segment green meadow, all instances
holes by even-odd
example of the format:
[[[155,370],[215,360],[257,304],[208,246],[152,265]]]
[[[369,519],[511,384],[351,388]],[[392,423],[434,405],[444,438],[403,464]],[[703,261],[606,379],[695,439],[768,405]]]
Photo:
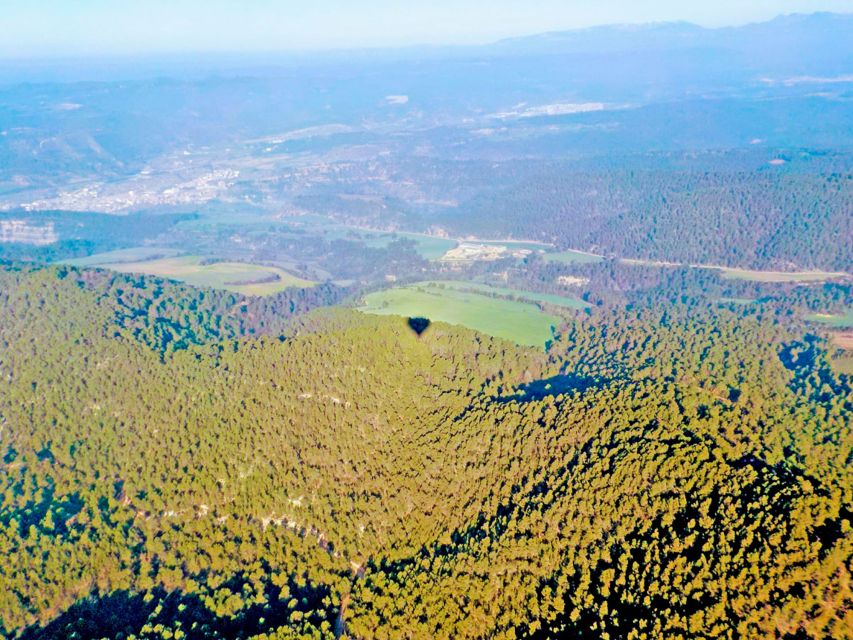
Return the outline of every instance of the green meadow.
[[[853,328],[853,309],[849,309],[844,314],[814,314],[806,317],[806,319],[811,321],[818,322],[836,328],[846,329]]]
[[[578,310],[589,308],[588,304],[576,298],[551,294],[546,294],[516,289],[500,287],[467,281],[435,281],[435,282],[422,283],[431,287],[473,291],[483,293],[488,295],[514,299],[524,302],[537,302]]]
[[[152,247],[134,247],[95,254],[87,257],[68,260],[63,260],[61,263],[79,267],[95,267],[107,264],[146,261],[155,259],[176,257],[182,253],[179,249]]]
[[[124,273],[138,273],[157,276],[185,282],[194,286],[223,289],[251,296],[260,296],[271,295],[291,287],[311,287],[314,283],[297,277],[281,269],[275,267],[235,262],[218,262],[204,265],[201,257],[195,256],[182,256],[130,262],[98,263],[98,266]]]
[[[424,317],[449,324],[460,325],[523,345],[542,347],[552,336],[552,331],[561,321],[559,316],[543,312],[535,303],[504,297],[492,297],[496,295],[523,297],[528,299],[544,295],[465,282],[426,282],[404,287],[382,290],[365,296],[361,312],[383,315],[398,315],[406,317]],[[556,298],[561,300],[560,306],[576,309],[584,307],[582,302],[558,296],[548,296],[548,303],[557,305]]]

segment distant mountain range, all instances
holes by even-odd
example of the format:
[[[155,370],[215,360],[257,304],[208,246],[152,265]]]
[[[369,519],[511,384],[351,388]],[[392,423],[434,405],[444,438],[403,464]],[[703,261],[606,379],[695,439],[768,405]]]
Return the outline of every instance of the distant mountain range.
[[[808,73],[816,68],[837,73],[850,70],[853,66],[853,14],[814,13],[786,15],[767,22],[713,29],[684,22],[604,26],[578,30],[548,33],[504,40],[488,46],[484,50],[497,55],[522,56],[538,55],[609,56],[640,52],[656,54],[678,52],[679,56],[688,56],[693,59],[714,56],[727,60],[737,60],[747,67]]]
[[[133,57],[106,60],[88,59],[42,61],[0,60],[0,82],[60,80],[70,74],[76,78],[105,80],[163,76],[178,71],[182,76],[208,72],[251,71],[252,76],[268,75],[283,67],[345,62],[356,64],[397,61],[479,57],[576,56],[610,56],[641,52],[647,55],[679,51],[679,56],[716,56],[754,66],[759,60],[761,68],[810,71],[816,67],[837,72],[853,69],[853,14],[821,13],[784,15],[769,21],[734,27],[708,28],[687,22],[606,25],[574,30],[550,32],[506,39],[485,45],[457,46],[414,45],[410,47],[298,53],[294,52],[241,54],[227,52]]]
[[[793,39],[802,44],[826,44],[826,41],[850,44],[850,33],[853,26],[853,14],[816,13],[784,15],[766,22],[754,23],[736,27],[708,28],[687,22],[665,22],[641,24],[619,24],[564,31],[558,31],[501,40],[489,46],[497,49],[522,53],[540,52],[557,53],[584,53],[626,51],[638,49],[677,49],[711,45],[722,45],[740,48],[751,46],[766,39],[783,37],[789,42]]]

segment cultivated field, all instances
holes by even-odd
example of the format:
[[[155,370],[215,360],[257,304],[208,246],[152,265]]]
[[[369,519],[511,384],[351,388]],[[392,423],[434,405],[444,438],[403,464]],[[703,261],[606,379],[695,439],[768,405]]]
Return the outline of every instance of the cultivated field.
[[[135,247],[96,254],[82,258],[61,261],[65,264],[80,267],[94,267],[108,264],[147,261],[156,259],[176,257],[182,253],[180,250],[169,248],[147,247]]]
[[[567,250],[562,252],[550,253],[544,255],[545,260],[553,262],[558,262],[568,264],[582,264],[595,263],[604,260],[603,256],[575,250]]]
[[[429,319],[463,326],[524,345],[543,347],[552,336],[552,328],[560,323],[560,317],[542,312],[535,304],[502,298],[496,298],[434,283],[423,283],[406,287],[385,290],[366,295],[361,311],[368,313],[409,317],[425,317]]]
[[[551,294],[546,294],[522,290],[499,287],[467,281],[438,281],[425,283],[418,286],[427,286],[439,288],[447,288],[464,291],[472,291],[494,296],[526,302],[537,302],[550,305],[578,310],[589,308],[588,304],[576,298]]]
[[[846,276],[848,274],[840,273],[813,271],[803,272],[788,272],[751,270],[728,268],[719,268],[723,278],[730,279],[748,280],[758,282],[775,283],[798,282],[802,283],[821,282]]]
[[[853,329],[853,309],[849,309],[846,313],[840,314],[814,314],[807,317],[807,320],[818,322],[836,328],[849,329]],[[849,346],[853,349],[853,344]]]
[[[314,286],[312,282],[298,278],[279,268],[235,262],[221,262],[210,264],[202,264],[202,259],[197,256],[184,256],[144,261],[105,263],[97,265],[102,267],[125,273],[139,273],[158,276],[181,281],[196,286],[224,289],[252,296],[261,296],[270,295],[288,288]]]

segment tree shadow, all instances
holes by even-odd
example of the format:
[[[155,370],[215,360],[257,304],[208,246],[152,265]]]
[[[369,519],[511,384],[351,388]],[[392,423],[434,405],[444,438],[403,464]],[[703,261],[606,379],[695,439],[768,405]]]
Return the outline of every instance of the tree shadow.
[[[25,640],[72,638],[114,638],[138,633],[149,619],[159,603],[167,599],[167,593],[162,590],[157,590],[154,597],[147,603],[142,595],[134,595],[123,591],[114,593],[94,599],[89,599],[77,602],[65,612],[44,627],[34,626],[27,628],[19,637]]]
[[[589,377],[572,374],[563,374],[540,380],[536,380],[518,387],[516,393],[500,399],[504,402],[523,402],[538,401],[550,396],[552,397],[573,392],[581,393],[590,389],[601,389],[609,383],[609,379]]]
[[[149,630],[160,625],[166,629],[180,629],[185,639],[192,640],[220,639],[233,640],[259,635],[281,626],[291,626],[296,619],[299,627],[306,625],[319,627],[325,620],[332,624],[338,615],[337,607],[331,607],[330,589],[325,586],[301,585],[292,584],[285,597],[281,597],[282,589],[268,582],[264,588],[266,602],[252,604],[233,614],[211,611],[198,595],[175,591],[169,592],[159,587],[145,593],[135,593],[124,590],[87,598],[76,603],[45,626],[33,625],[16,636],[22,640],[92,640],[104,638],[160,637],[159,632]],[[236,576],[223,586],[238,595],[242,593],[246,581]]]

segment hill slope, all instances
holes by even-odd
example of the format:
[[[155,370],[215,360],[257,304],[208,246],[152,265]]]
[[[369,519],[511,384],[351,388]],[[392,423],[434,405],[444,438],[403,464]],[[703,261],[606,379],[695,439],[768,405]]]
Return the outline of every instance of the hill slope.
[[[400,320],[332,310],[289,323],[290,338],[221,339],[213,330],[166,351],[116,321],[116,309],[133,299],[133,282],[94,289],[85,270],[6,270],[0,273],[0,374],[8,384],[0,399],[0,551],[0,626],[12,637],[369,638],[742,637],[841,638],[850,634],[851,474],[846,458],[851,446],[849,380],[828,370],[824,344],[748,311],[702,308],[602,312],[566,326],[547,356],[437,323],[419,338]],[[204,302],[189,289],[146,279],[190,309]]]

